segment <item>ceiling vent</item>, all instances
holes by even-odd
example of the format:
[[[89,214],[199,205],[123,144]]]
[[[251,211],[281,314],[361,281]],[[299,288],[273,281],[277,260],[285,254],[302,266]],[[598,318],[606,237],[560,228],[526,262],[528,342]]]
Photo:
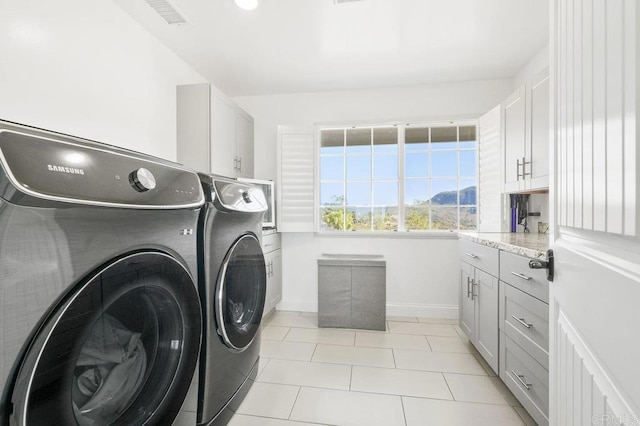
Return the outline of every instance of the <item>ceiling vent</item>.
[[[168,24],[183,24],[188,23],[187,19],[170,3],[166,0],[145,0]]]
[[[334,0],[334,4],[338,4],[347,3],[363,1],[364,0]]]

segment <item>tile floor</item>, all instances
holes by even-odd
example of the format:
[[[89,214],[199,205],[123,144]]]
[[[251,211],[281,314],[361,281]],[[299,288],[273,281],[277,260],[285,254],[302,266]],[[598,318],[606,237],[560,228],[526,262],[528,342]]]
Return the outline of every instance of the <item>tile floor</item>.
[[[388,317],[386,332],[339,329],[318,329],[316,314],[285,311],[276,311],[262,324],[261,361],[257,380],[230,423],[231,426],[373,425],[390,426],[446,425],[503,426],[535,424],[506,387],[481,358],[457,326],[457,321],[410,317]]]

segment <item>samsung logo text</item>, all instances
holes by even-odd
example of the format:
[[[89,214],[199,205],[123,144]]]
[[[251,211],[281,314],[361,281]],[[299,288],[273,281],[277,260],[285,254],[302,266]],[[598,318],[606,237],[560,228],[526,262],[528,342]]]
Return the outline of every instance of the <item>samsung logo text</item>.
[[[47,167],[49,171],[65,173],[70,174],[84,175],[85,173],[86,172],[82,169],[77,168],[69,167],[54,165],[47,165]]]

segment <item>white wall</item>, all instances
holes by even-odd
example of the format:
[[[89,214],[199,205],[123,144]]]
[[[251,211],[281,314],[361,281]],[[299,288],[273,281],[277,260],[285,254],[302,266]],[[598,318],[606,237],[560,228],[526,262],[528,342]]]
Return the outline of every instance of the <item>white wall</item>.
[[[549,66],[550,58],[549,46],[548,45],[535,55],[513,78],[513,90],[515,90],[544,69]]]
[[[317,311],[317,258],[326,253],[350,253],[383,255],[386,261],[387,297],[387,315],[457,318],[458,308],[458,239],[393,238],[316,236],[306,233],[284,233],[282,243],[283,281],[283,300],[278,308],[289,310]]]
[[[136,23],[111,0],[65,0],[55,1],[21,0],[3,2],[0,17],[0,119],[8,120],[92,139],[144,152],[171,160],[176,158],[176,116],[175,87],[179,84],[203,82],[203,78]]]
[[[370,90],[276,95],[234,98],[237,103],[255,118],[255,174],[257,178],[276,179],[276,142],[278,125],[307,125],[330,122],[348,124],[400,119],[409,120],[436,120],[477,118],[500,102],[512,89],[512,79],[507,79]],[[278,308],[312,311],[317,310],[317,257],[323,253],[355,253],[384,255],[387,261],[387,306],[389,315],[398,315],[457,317],[458,274],[457,243],[456,239],[382,238],[350,236],[346,237],[324,237],[309,233],[287,233],[282,236],[283,300]]]

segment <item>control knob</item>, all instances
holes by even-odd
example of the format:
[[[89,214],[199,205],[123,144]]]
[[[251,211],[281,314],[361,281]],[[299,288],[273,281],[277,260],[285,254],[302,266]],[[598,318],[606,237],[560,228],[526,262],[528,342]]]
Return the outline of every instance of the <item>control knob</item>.
[[[156,186],[156,180],[152,172],[145,168],[140,168],[130,173],[129,177],[129,181],[132,186],[135,190],[139,192],[143,192],[154,189]]]

